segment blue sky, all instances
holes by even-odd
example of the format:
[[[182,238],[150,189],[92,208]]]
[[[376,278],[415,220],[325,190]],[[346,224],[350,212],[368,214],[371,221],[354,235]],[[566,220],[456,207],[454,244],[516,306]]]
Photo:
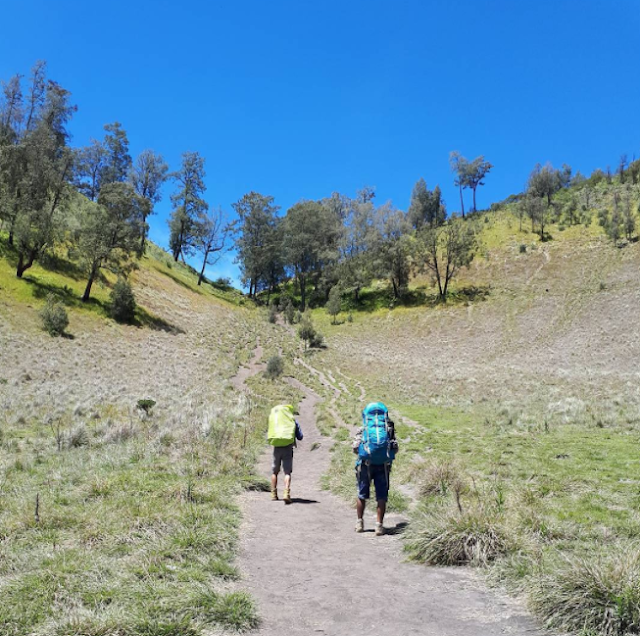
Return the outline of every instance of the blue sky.
[[[460,208],[449,167],[448,152],[458,150],[470,159],[482,153],[495,167],[478,195],[479,208],[521,189],[536,162],[567,163],[585,173],[617,163],[621,153],[640,156],[640,80],[640,3],[636,0],[581,0],[347,1],[262,0],[238,1],[115,0],[108,2],[24,0],[4,3],[0,56],[0,78],[27,72],[36,59],[47,59],[50,76],[71,91],[79,109],[71,126],[74,146],[102,136],[102,125],[119,120],[128,132],[133,156],[146,147],[161,152],[175,170],[184,150],[197,150],[206,158],[208,201],[232,214],[231,204],[251,189],[274,196],[283,212],[300,198],[321,198],[335,191],[351,194],[364,185],[375,186],[379,203],[390,199],[405,210],[415,181],[423,176],[430,187],[440,184],[451,212]],[[170,185],[151,222],[151,238],[166,247]],[[208,274],[237,276],[231,255]]]

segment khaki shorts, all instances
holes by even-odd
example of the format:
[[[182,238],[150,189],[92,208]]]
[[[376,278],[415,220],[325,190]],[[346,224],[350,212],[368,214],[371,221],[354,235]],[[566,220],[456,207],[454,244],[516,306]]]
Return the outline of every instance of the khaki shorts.
[[[293,460],[293,444],[282,447],[274,447],[273,449],[272,468],[273,474],[279,474],[281,465],[286,476],[292,474]]]

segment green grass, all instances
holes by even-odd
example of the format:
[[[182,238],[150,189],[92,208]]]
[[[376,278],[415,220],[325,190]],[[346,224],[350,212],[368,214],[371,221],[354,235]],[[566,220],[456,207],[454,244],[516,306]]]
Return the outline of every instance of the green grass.
[[[0,458],[7,468],[0,490],[0,578],[3,600],[0,606],[0,632],[9,636],[66,632],[70,613],[77,633],[117,632],[135,635],[150,633],[201,633],[201,629],[215,624],[242,630],[255,625],[257,615],[247,595],[226,592],[221,582],[239,578],[233,565],[240,517],[234,498],[246,484],[253,483],[251,468],[262,439],[262,412],[255,411],[248,437],[230,419],[205,435],[180,430],[172,443],[159,443],[153,418],[136,426],[139,433],[124,443],[111,442],[106,427],[98,424],[89,431],[89,443],[79,448],[65,447],[58,452],[51,432],[35,422],[12,426],[4,425]],[[200,606],[190,600],[195,586],[206,587],[212,597]],[[36,521],[36,495],[40,504]]]

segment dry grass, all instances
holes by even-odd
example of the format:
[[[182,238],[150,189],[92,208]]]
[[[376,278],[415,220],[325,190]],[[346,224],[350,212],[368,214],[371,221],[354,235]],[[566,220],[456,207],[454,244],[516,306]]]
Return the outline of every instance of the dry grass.
[[[228,305],[206,290],[197,290],[185,271],[145,260],[134,278],[137,300],[155,320],[153,325],[119,326],[97,312],[71,306],[69,338],[52,339],[38,328],[38,298],[29,306],[19,294],[31,285],[25,281],[0,303],[0,532],[0,633],[7,636],[89,634],[118,634],[133,636],[201,634],[219,628],[237,630],[255,626],[257,618],[251,599],[239,589],[234,561],[240,515],[234,499],[243,488],[262,487],[253,473],[254,457],[262,442],[263,408],[259,398],[236,394],[228,381],[254,347],[261,325],[257,312]],[[140,399],[152,399],[156,403],[148,413],[137,406]],[[57,286],[60,274],[46,273]]]

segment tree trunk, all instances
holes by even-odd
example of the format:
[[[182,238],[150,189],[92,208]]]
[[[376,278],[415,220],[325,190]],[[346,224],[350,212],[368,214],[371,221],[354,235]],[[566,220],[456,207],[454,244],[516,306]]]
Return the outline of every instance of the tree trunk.
[[[462,216],[464,219],[465,215],[464,205],[463,194],[463,189],[461,183],[459,186],[460,197],[461,205],[461,210]]]
[[[473,211],[475,212],[477,211],[476,202],[476,187],[475,187],[471,190],[473,190]]]
[[[301,302],[301,311],[304,312],[306,307],[306,281],[304,276],[300,276],[300,280]]]
[[[393,286],[394,295],[394,299],[398,299],[399,297],[398,288],[394,277],[391,277],[392,286]]]
[[[205,251],[202,267],[199,276],[197,285],[200,286],[202,282],[204,277],[204,273],[207,262],[208,255],[208,251]]]
[[[24,272],[32,266],[34,262],[35,258],[35,254],[30,253],[29,257],[25,263],[24,257],[22,253],[20,253],[16,271],[16,275],[18,278],[22,278]]]
[[[87,302],[90,298],[91,289],[97,272],[97,267],[98,266],[94,265],[91,270],[91,271],[85,290],[81,299],[83,302]]]
[[[141,257],[144,255],[146,246],[146,227],[145,229],[144,225],[146,222],[146,218],[143,218],[143,227],[141,231],[141,240],[140,244],[139,253]]]

